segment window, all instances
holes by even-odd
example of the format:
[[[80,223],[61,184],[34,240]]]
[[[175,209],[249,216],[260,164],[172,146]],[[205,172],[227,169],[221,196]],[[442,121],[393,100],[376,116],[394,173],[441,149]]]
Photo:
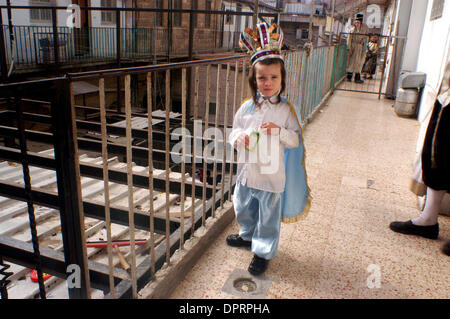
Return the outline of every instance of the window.
[[[297,29],[296,32],[296,39],[299,40],[304,39],[308,39],[309,34],[309,30],[307,29]]]
[[[33,22],[51,22],[52,18],[52,14],[51,10],[43,9],[30,9],[30,20]],[[55,5],[54,1],[52,0],[32,0],[30,4],[32,5],[39,6],[50,6]]]
[[[173,13],[173,24],[175,27],[179,27],[181,26],[181,22],[182,16],[181,12],[175,12],[177,13]],[[173,9],[182,9],[182,5],[181,0],[174,0],[173,7]]]
[[[101,14],[101,20],[102,24],[112,24],[116,23],[116,12],[114,11],[102,11]],[[113,8],[117,6],[116,0],[101,0],[101,7]]]
[[[309,30],[307,29],[302,29],[301,34],[301,39],[308,39],[309,37]]]
[[[205,14],[205,28],[210,28],[211,26],[211,14]],[[206,0],[206,8],[205,8],[207,11],[211,11],[212,9],[212,0]]]
[[[232,24],[233,22],[233,16],[230,14],[226,14],[225,21],[226,24]],[[226,12],[231,12],[231,10],[230,9],[226,9]]]

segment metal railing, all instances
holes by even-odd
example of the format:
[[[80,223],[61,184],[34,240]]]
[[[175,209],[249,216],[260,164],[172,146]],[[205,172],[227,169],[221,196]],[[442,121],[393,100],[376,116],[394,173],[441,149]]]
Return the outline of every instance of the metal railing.
[[[117,29],[113,27],[93,27],[80,29],[64,27],[57,27],[58,41],[58,61],[56,61],[54,51],[53,28],[49,26],[13,26],[14,42],[6,41],[7,48],[6,52],[8,66],[12,63],[13,58],[17,69],[39,68],[46,65],[56,64],[61,65],[81,65],[89,63],[113,62],[117,60],[117,48],[121,50],[120,56],[122,60],[141,59],[151,60],[165,58],[168,52],[167,29],[159,28],[121,28],[119,37],[117,35]],[[211,30],[195,29],[193,37],[201,39],[194,44],[194,53],[209,53],[219,51],[231,51],[239,48],[238,41],[238,32],[234,32]],[[184,41],[180,44],[173,43],[170,52],[172,57],[187,57],[189,52],[188,43]],[[173,30],[174,37],[188,38],[188,31],[184,29]],[[9,40],[10,36],[9,26],[3,25],[4,38]],[[121,44],[119,47],[116,42],[120,38]]]
[[[303,121],[304,122],[310,118],[316,109],[331,90],[335,88],[336,84],[340,81],[345,74],[346,63],[347,61],[345,54],[347,52],[345,44],[337,46],[329,46],[317,48],[310,51],[306,50],[302,50],[291,52],[285,55],[286,68],[289,75],[286,87],[286,95],[289,101],[298,107]]]
[[[211,10],[204,10],[145,8],[100,7],[80,7],[79,10],[87,16],[91,14],[108,13],[114,20],[110,26],[73,28],[64,26],[63,22],[58,20],[58,15],[63,11],[67,12],[68,7],[46,6],[0,6],[0,12],[6,11],[8,16],[16,10],[24,10],[37,9],[50,11],[51,18],[50,25],[44,27],[7,25],[0,13],[0,24],[2,28],[0,35],[0,69],[4,80],[12,66],[24,69],[41,68],[44,64],[58,67],[69,64],[81,64],[112,61],[119,66],[123,60],[132,59],[153,58],[153,61],[169,61],[173,57],[183,56],[192,59],[194,54],[230,50],[238,47],[238,32],[224,30],[224,20],[227,15],[248,16],[253,16],[253,12],[238,12]],[[153,19],[154,23],[150,28],[140,26],[147,26],[148,20],[142,20],[132,28],[128,28],[131,22],[126,20],[126,16],[131,14]],[[188,28],[184,25],[176,27],[173,22],[174,14],[189,18]],[[215,23],[210,20],[208,29],[197,24],[198,18],[205,16],[213,16]],[[278,14],[261,12],[259,18],[276,19]],[[168,21],[162,21],[163,13]],[[137,23],[136,19],[131,23]]]
[[[52,289],[43,279],[46,272],[68,286],[68,298],[88,298],[100,290],[102,296],[117,298],[137,298],[139,292],[150,283],[164,264],[170,265],[175,251],[184,249],[185,242],[194,236],[196,228],[208,228],[208,219],[217,217],[219,213],[232,208],[231,201],[236,163],[232,149],[227,143],[227,134],[240,101],[248,95],[248,56],[235,56],[226,58],[68,74],[60,78],[4,85],[0,85],[0,94],[8,108],[0,113],[0,136],[19,140],[19,149],[10,146],[0,146],[0,170],[5,169],[13,175],[14,168],[20,172],[13,183],[6,175],[0,175],[0,207],[8,207],[8,218],[21,215],[28,216],[30,222],[9,232],[0,233],[0,260],[37,270],[40,297],[45,299],[47,290]],[[341,77],[341,66],[336,66],[337,47],[325,47],[307,51],[292,51],[285,54],[288,81],[286,95],[300,110],[304,124]],[[74,90],[80,82],[98,86],[98,91],[82,105]],[[43,219],[35,213],[44,209],[59,217],[49,231],[39,228]],[[109,100],[118,96],[114,91],[118,78],[125,95],[118,101],[119,109],[109,107]],[[29,149],[29,142],[45,144],[53,151],[40,153]],[[55,233],[61,234],[61,244],[50,246],[47,239]],[[32,237],[25,241],[15,232],[30,229]],[[37,175],[47,173],[55,172],[53,179],[42,181]],[[145,109],[137,108],[133,101],[140,100],[142,95],[146,101]],[[7,296],[8,284],[5,280],[0,290],[3,299]],[[46,91],[48,100],[31,99]],[[78,275],[73,285],[72,267],[78,267]],[[161,100],[162,110],[155,110],[157,95]],[[44,125],[46,129],[33,129],[32,123]],[[20,209],[12,205],[25,202]],[[44,112],[36,112],[36,106],[43,108]],[[174,110],[178,99],[181,108]],[[88,157],[92,153],[98,154],[97,158]]]

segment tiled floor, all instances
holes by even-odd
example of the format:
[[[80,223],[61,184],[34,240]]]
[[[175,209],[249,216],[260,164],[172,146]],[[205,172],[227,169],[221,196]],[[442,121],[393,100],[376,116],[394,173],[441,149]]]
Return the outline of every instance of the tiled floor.
[[[397,234],[388,229],[390,221],[410,219],[418,215],[416,198],[409,190],[409,182],[420,124],[416,120],[396,117],[391,100],[378,100],[376,95],[337,91],[313,121],[304,128],[304,139],[307,155],[306,159],[308,178],[313,197],[311,210],[306,219],[294,224],[283,224],[278,254],[270,263],[265,277],[272,281],[265,298],[450,298],[450,258],[440,251],[443,244],[450,239],[450,217],[440,215],[440,237],[436,241]],[[247,250],[228,247],[225,242],[226,235],[238,232],[239,227],[235,220],[212,244],[174,292],[170,298],[241,298],[222,291],[223,286],[235,269],[246,270],[253,254]]]

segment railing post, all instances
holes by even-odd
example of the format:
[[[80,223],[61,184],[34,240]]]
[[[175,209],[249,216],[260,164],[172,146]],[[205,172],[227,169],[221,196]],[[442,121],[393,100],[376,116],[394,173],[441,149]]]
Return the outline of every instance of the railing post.
[[[167,14],[167,58],[168,62],[170,62],[171,49],[172,43],[172,0],[168,0],[168,8],[169,10]]]
[[[57,13],[56,8],[53,7],[52,10],[52,18],[53,38],[53,46],[54,54],[55,64],[59,64],[59,44],[57,24]]]
[[[120,66],[121,60],[121,19],[120,15],[121,11],[117,8],[116,9],[116,58],[118,66]]]
[[[6,49],[3,28],[2,10],[0,8],[0,60],[1,78],[3,82],[7,79],[8,72],[7,65]]]
[[[194,33],[194,14],[196,14],[191,11],[189,14],[189,29],[188,33],[189,37],[188,42],[188,61],[192,61],[193,57],[193,53]],[[186,109],[188,113],[188,114],[192,114],[191,105],[191,96],[192,96],[191,92],[192,86],[192,73],[191,68],[188,68],[187,71],[187,98],[186,96],[187,104]],[[193,3],[191,3],[191,9],[194,9],[193,8]]]
[[[309,20],[309,28],[308,39],[311,43],[313,40],[313,23],[315,7],[315,1],[313,0],[311,2],[311,9]]]
[[[332,8],[331,23],[331,27],[329,39],[329,45],[333,44],[332,43],[333,33],[334,25],[334,21],[335,5],[335,1],[337,0],[332,0]]]
[[[71,100],[71,93],[69,79],[56,81],[54,89],[55,96],[52,102],[51,109],[53,133],[54,137],[54,147],[59,205],[62,235],[66,267],[73,265],[80,270],[79,275],[81,276],[74,281],[80,285],[68,285],[69,295],[70,299],[84,299],[90,297],[89,289],[90,290],[84,228],[84,217],[82,209],[82,203],[77,145],[74,121],[75,116]]]
[[[121,63],[121,20],[120,15],[121,11],[117,8],[116,9],[116,58],[117,66],[120,67]],[[116,85],[117,107],[117,111],[121,113],[121,88],[120,77],[119,75],[116,79]]]

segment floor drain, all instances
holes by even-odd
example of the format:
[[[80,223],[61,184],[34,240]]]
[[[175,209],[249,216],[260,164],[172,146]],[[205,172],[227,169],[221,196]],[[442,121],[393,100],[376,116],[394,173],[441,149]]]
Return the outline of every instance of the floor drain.
[[[234,288],[240,292],[246,293],[250,293],[256,291],[257,287],[257,285],[252,279],[248,278],[237,278],[233,283]]]
[[[235,269],[230,275],[222,288],[223,292],[239,297],[249,299],[261,299],[266,298],[266,295],[271,285],[272,281],[264,276],[256,277],[251,276],[247,270],[239,269]]]

